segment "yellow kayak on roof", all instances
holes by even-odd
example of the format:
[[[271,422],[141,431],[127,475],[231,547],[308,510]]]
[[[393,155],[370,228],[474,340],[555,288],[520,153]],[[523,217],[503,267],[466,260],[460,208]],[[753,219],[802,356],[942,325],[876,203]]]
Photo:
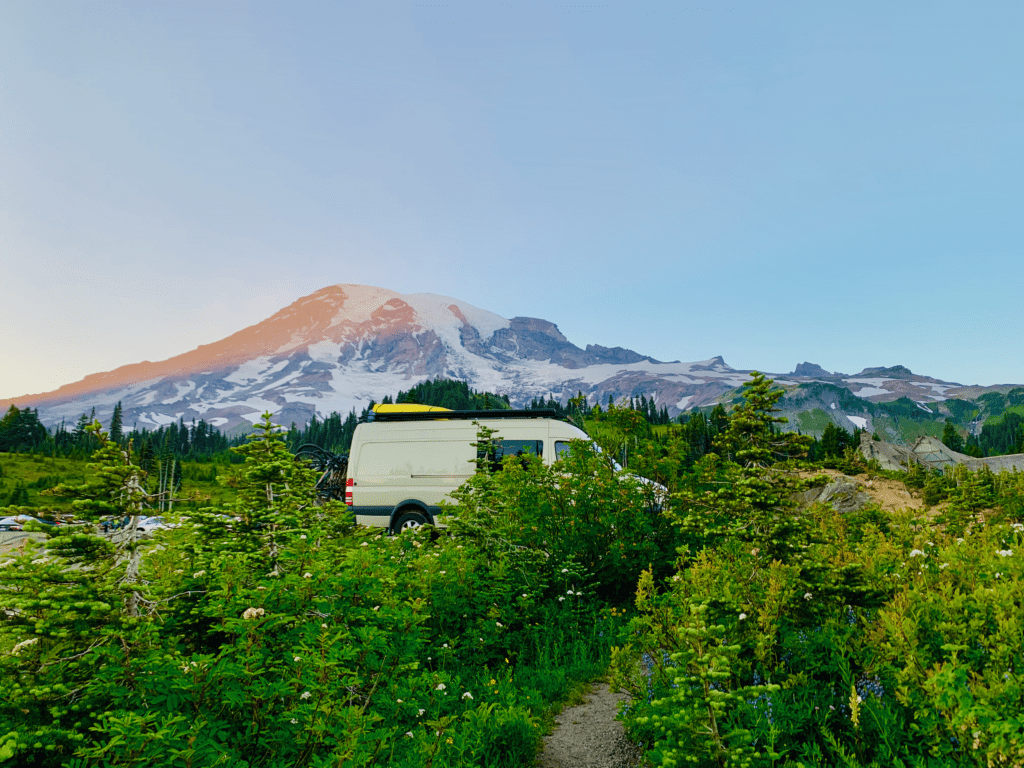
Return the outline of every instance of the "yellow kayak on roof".
[[[443,407],[408,403],[403,403],[399,404],[380,404],[373,406],[373,413],[397,413],[420,412],[429,412],[438,411],[449,412],[452,410]]]

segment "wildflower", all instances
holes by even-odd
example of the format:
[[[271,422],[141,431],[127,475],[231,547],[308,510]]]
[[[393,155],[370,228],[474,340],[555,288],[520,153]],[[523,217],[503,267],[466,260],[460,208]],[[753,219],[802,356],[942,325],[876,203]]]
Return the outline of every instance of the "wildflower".
[[[298,723],[297,719],[293,718],[290,720],[291,724],[296,724]]]
[[[364,542],[366,541],[362,542],[360,546],[366,547],[367,545],[368,547],[368,542]]]
[[[747,618],[747,614],[743,613],[742,612],[739,616],[739,620],[744,620]]]
[[[525,593],[523,593],[522,596],[524,598],[528,598],[528,595]]]
[[[308,691],[304,691],[300,696],[300,700],[301,699],[305,700],[310,698],[312,694]]]
[[[803,598],[808,601],[812,599],[812,593],[808,592],[804,594]]]
[[[24,648],[34,644],[38,642],[39,638],[33,638],[19,642],[13,647],[11,651],[11,655],[19,655],[20,651]]]
[[[207,571],[203,570],[198,570],[200,571],[195,572],[192,574],[193,578],[199,578],[205,575]]]
[[[306,572],[302,577],[308,579],[312,577],[312,575],[310,572]]]
[[[279,573],[276,569],[266,574],[268,578],[275,578],[279,577]]]
[[[448,737],[445,743],[451,745],[449,744],[453,744],[453,739],[450,737]]]
[[[958,545],[960,545],[965,542],[963,538],[957,538],[956,541]]]
[[[999,550],[995,553],[1002,557],[1006,557],[1014,555],[1012,550]]]
[[[503,627],[502,623],[498,622],[496,622],[496,626],[499,628],[503,628]]]
[[[294,662],[299,662],[301,659],[301,657],[299,656],[294,656],[293,659]]]
[[[756,557],[759,553],[759,548],[756,548],[751,551],[751,555]]]
[[[436,690],[444,690],[446,689],[446,685],[444,683],[440,683],[436,686]]]
[[[463,694],[461,698],[464,699],[468,699],[472,700],[474,698],[471,693],[467,691]]]
[[[563,573],[568,573],[568,569],[566,568],[564,568],[560,571]]]
[[[404,702],[403,701],[402,699],[397,699],[396,702],[400,704]]]
[[[303,534],[299,536],[300,540],[306,540],[307,538],[308,537],[304,534]]]
[[[328,629],[328,625],[326,623],[322,623],[321,626],[321,628],[326,629]]]
[[[406,732],[405,735],[406,738],[413,738],[413,734],[410,730],[410,732]]]
[[[447,571],[443,570],[439,572],[441,576],[442,575],[445,575]]]
[[[421,717],[427,711],[424,709],[418,709],[417,717]]]
[[[565,598],[564,596],[560,596],[558,599],[560,602],[565,600]]]
[[[1024,523],[1021,523],[1012,523],[1011,528],[1019,532],[1024,532]]]
[[[378,611],[380,607],[379,605],[372,607],[373,612],[374,611]]]
[[[910,557],[923,556],[925,556],[925,552],[919,549],[913,549],[910,554]]]
[[[446,649],[449,647],[447,643],[444,643],[442,647]]]
[[[489,685],[496,685],[496,681],[495,679],[491,679],[489,682]]]
[[[945,568],[949,566],[949,563],[941,563],[939,567],[940,570]]]
[[[571,595],[576,594],[572,591],[574,590],[567,590],[566,594]]]
[[[246,620],[251,620],[265,615],[265,609],[261,608],[250,607],[244,611],[242,617]]]

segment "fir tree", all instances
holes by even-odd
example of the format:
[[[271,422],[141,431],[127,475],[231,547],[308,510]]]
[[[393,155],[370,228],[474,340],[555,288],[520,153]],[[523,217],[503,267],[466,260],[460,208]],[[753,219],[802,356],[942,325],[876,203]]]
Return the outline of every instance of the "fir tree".
[[[118,401],[113,411],[110,423],[109,432],[110,439],[118,443],[122,442],[122,402]]]

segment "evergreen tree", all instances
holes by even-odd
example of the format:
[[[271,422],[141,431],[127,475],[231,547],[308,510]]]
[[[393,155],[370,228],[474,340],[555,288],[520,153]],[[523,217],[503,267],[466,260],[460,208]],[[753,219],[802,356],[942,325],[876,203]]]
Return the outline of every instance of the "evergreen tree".
[[[964,440],[951,421],[946,421],[943,432],[942,439],[942,443],[954,451],[963,453],[964,449]]]
[[[113,411],[110,423],[109,432],[110,439],[114,440],[115,442],[120,443],[123,437],[122,432],[122,402],[118,401]]]

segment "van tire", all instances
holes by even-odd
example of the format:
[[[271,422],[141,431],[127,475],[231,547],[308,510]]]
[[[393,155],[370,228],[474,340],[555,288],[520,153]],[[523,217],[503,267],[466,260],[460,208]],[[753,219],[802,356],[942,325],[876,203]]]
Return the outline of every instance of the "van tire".
[[[421,512],[411,511],[400,515],[394,524],[393,531],[394,534],[400,534],[407,530],[419,527],[427,524],[427,520]]]

